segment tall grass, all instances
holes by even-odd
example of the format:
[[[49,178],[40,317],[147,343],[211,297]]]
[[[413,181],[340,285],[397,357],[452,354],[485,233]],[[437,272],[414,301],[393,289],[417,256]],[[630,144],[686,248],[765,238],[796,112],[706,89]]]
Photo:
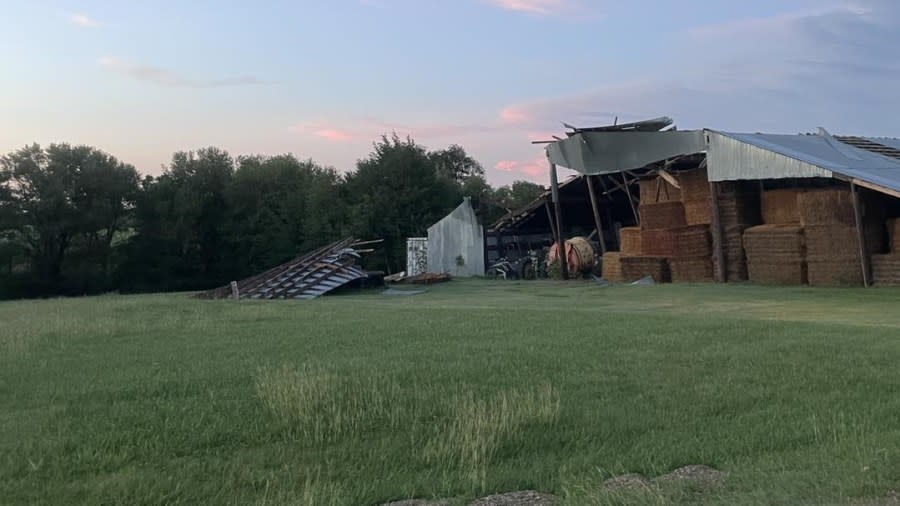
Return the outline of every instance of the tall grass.
[[[548,382],[533,389],[512,389],[499,392],[489,399],[478,399],[472,391],[466,391],[451,398],[448,402],[449,411],[455,414],[446,426],[425,448],[424,455],[427,462],[457,467],[465,470],[471,481],[484,486],[488,465],[503,444],[517,439],[526,425],[534,423],[552,424],[558,419],[560,403],[559,393]]]
[[[314,442],[324,442],[361,434],[375,426],[385,426],[392,429],[397,428],[410,414],[404,404],[399,384],[395,379],[380,376],[344,377],[314,366],[305,365],[298,368],[284,365],[280,367],[265,367],[260,369],[256,382],[257,393],[263,404],[273,416],[284,424],[292,435]]]

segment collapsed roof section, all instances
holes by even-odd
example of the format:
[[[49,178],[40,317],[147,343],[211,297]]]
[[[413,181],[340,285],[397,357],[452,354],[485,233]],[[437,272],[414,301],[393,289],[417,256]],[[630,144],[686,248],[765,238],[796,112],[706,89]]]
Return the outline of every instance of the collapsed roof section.
[[[272,299],[312,299],[356,280],[367,278],[369,274],[355,265],[361,253],[367,251],[356,248],[368,243],[360,242],[352,238],[346,238],[314,251],[242,281],[198,294],[198,297],[211,299],[228,298]]]
[[[639,169],[652,163],[697,153],[707,153],[709,181],[722,181],[823,177],[840,179],[900,198],[900,139],[853,137],[833,137],[821,128],[816,135],[790,135],[730,133],[708,129],[688,131],[664,130],[666,122],[661,119],[632,124],[584,129],[574,128],[569,137],[547,144],[546,151],[550,163],[571,169],[586,175],[609,174]]]

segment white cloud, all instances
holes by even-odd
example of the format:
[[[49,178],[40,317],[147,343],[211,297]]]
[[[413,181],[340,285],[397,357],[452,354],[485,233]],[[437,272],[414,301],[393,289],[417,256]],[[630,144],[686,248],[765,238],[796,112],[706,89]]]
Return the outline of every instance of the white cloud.
[[[77,13],[70,16],[70,22],[78,26],[86,28],[92,28],[99,27],[100,23],[96,20],[84,14]]]

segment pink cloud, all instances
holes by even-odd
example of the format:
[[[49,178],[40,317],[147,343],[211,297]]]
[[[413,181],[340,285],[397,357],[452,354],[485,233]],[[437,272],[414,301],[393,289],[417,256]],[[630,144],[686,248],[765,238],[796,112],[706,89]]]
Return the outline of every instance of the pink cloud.
[[[503,122],[507,124],[521,124],[529,122],[533,119],[529,112],[521,107],[515,106],[509,106],[500,111],[500,117]]]
[[[504,9],[521,12],[544,15],[550,14],[557,10],[566,6],[566,0],[490,0],[490,2]]]
[[[511,160],[502,160],[496,163],[494,168],[499,171],[516,173],[536,182],[544,182],[548,177],[549,165],[543,152],[532,160],[519,161]]]
[[[332,128],[325,128],[314,131],[314,134],[318,137],[335,142],[345,142],[353,140],[354,136],[350,133],[345,131]]]

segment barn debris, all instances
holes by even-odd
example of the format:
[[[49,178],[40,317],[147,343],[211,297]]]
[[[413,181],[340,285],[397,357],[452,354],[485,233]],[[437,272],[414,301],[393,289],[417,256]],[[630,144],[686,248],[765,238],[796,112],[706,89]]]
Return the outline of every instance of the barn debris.
[[[362,242],[352,238],[345,238],[249,278],[198,294],[200,298],[214,299],[233,298],[236,292],[238,298],[251,299],[312,299],[355,281],[369,278],[370,274],[357,265],[361,253],[373,251],[369,249],[360,249],[360,246],[370,245],[381,241],[370,241]]]

